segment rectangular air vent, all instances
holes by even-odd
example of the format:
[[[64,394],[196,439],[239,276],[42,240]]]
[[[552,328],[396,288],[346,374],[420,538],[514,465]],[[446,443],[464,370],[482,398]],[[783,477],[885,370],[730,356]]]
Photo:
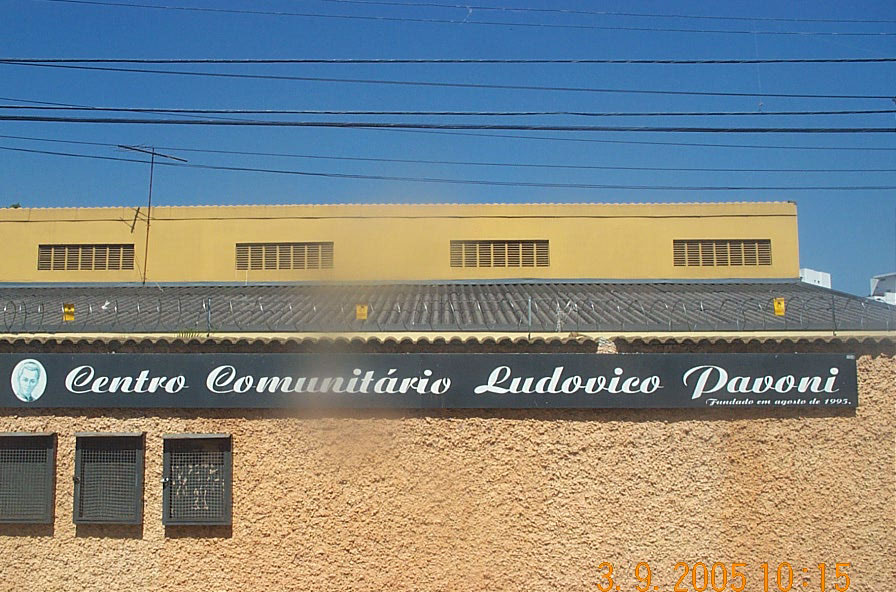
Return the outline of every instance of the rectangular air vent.
[[[548,267],[550,263],[548,240],[451,240],[450,245],[450,267],[483,268],[506,267]]]
[[[772,264],[771,239],[706,239],[704,240],[673,240],[673,266],[679,266],[767,266]]]
[[[41,244],[38,250],[38,270],[45,271],[78,271],[133,270],[135,253],[133,244]]]
[[[281,270],[314,269],[332,269],[334,264],[334,242],[301,242],[297,243],[236,243],[236,270]]]

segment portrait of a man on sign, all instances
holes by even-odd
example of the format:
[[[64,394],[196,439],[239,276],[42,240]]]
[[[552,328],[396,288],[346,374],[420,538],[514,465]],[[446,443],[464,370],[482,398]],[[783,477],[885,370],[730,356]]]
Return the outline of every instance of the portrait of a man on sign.
[[[11,375],[11,383],[12,391],[18,399],[24,402],[33,402],[41,397],[46,387],[46,372],[43,366],[39,361],[32,359],[26,359],[19,362],[14,368]]]

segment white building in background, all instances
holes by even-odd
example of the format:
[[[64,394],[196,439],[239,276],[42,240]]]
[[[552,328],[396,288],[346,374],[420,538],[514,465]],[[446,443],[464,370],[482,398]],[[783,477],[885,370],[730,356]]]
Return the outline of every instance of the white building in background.
[[[831,288],[831,274],[826,272],[818,271],[807,268],[800,268],[800,281],[825,288]]]
[[[871,293],[870,297],[875,300],[891,304],[896,305],[896,272],[893,273],[883,274],[875,276],[871,279]]]

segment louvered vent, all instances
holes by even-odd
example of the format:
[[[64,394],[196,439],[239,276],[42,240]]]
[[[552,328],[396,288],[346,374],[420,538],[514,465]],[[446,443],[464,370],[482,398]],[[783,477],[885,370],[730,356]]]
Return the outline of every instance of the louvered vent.
[[[711,240],[673,240],[673,266],[763,266],[772,265],[771,239],[713,239]]]
[[[334,242],[301,242],[299,243],[236,243],[236,270],[244,270],[332,269],[334,264]]]
[[[549,252],[549,241],[545,240],[452,240],[450,244],[450,267],[478,267],[482,268],[503,267],[548,267],[550,263]]]
[[[38,270],[69,271],[133,270],[135,253],[133,244],[47,244],[39,245],[38,258]]]

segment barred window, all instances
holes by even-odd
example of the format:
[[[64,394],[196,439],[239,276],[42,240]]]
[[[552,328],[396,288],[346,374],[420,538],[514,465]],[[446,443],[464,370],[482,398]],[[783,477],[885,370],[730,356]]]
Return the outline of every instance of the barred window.
[[[97,523],[140,524],[143,518],[143,479],[144,453],[143,434],[91,434],[77,434],[75,466],[74,523]]]
[[[80,271],[117,270],[134,270],[134,244],[40,244],[38,251],[38,263],[37,267],[39,271]]]
[[[163,477],[164,490],[163,499],[163,523],[167,525],[231,525],[232,486],[231,439],[229,435],[180,435],[176,436],[165,436],[164,444]]]
[[[55,462],[55,434],[43,434],[7,433],[0,435],[0,523],[52,523],[53,517]]]
[[[236,243],[236,270],[331,269],[334,265],[334,242],[299,242],[297,243]]]
[[[772,264],[771,239],[707,239],[705,240],[673,240],[673,266],[766,266]]]
[[[550,263],[548,240],[451,240],[450,245],[450,267],[548,267]]]

